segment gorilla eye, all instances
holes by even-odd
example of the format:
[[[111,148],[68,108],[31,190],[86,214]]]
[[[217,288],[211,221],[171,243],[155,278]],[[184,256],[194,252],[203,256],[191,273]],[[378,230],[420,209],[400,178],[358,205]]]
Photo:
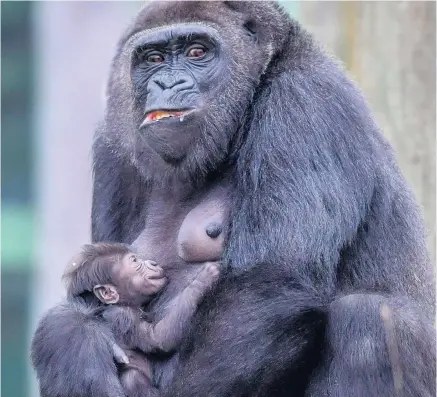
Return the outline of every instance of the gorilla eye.
[[[200,46],[195,46],[197,47],[193,47],[188,51],[187,56],[191,58],[201,58],[206,54],[206,50],[205,48]]]
[[[164,61],[164,57],[160,54],[151,54],[147,56],[146,61],[152,63],[160,63]]]
[[[131,259],[132,262],[136,263],[137,262],[137,258],[134,256],[132,256]]]

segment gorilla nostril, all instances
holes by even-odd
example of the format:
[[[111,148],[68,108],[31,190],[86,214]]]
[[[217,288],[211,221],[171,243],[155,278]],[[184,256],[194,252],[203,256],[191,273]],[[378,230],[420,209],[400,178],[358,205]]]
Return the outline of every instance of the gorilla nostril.
[[[182,79],[177,81],[176,81],[173,86],[184,84],[188,81]],[[171,86],[170,88],[172,88]]]
[[[160,80],[159,79],[156,79],[152,81],[162,90],[165,90],[166,88],[165,84]]]
[[[219,236],[221,234],[222,230],[222,226],[218,223],[213,223],[209,225],[208,225],[206,229],[206,234],[211,238],[215,238]]]

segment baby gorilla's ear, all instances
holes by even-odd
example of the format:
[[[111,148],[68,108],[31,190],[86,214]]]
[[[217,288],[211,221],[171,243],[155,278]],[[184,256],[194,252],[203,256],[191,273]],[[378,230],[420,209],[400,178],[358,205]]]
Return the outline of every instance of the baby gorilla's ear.
[[[97,285],[93,287],[93,292],[94,294],[102,303],[107,304],[114,304],[118,302],[119,300],[119,295],[117,290],[115,286],[110,284],[106,284],[102,285]]]

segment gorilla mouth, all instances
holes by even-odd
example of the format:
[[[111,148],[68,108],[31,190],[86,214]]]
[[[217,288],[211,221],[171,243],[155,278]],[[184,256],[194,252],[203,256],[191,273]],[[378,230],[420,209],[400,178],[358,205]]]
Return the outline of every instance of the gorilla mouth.
[[[165,118],[169,118],[180,117],[182,122],[183,121],[183,117],[187,114],[193,111],[195,109],[185,109],[183,110],[155,110],[147,113],[145,118],[142,124],[143,125],[153,122],[158,121]]]

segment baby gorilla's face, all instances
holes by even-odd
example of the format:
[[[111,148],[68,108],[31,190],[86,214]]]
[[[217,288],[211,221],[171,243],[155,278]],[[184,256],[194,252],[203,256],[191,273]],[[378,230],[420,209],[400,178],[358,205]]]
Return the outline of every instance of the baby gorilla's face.
[[[167,279],[164,274],[164,270],[153,261],[143,260],[139,258],[133,253],[130,253],[124,256],[117,269],[118,275],[123,291],[120,292],[128,295],[130,303],[135,303],[134,301],[140,304],[144,303],[150,300],[152,296],[161,290],[167,284]]]

